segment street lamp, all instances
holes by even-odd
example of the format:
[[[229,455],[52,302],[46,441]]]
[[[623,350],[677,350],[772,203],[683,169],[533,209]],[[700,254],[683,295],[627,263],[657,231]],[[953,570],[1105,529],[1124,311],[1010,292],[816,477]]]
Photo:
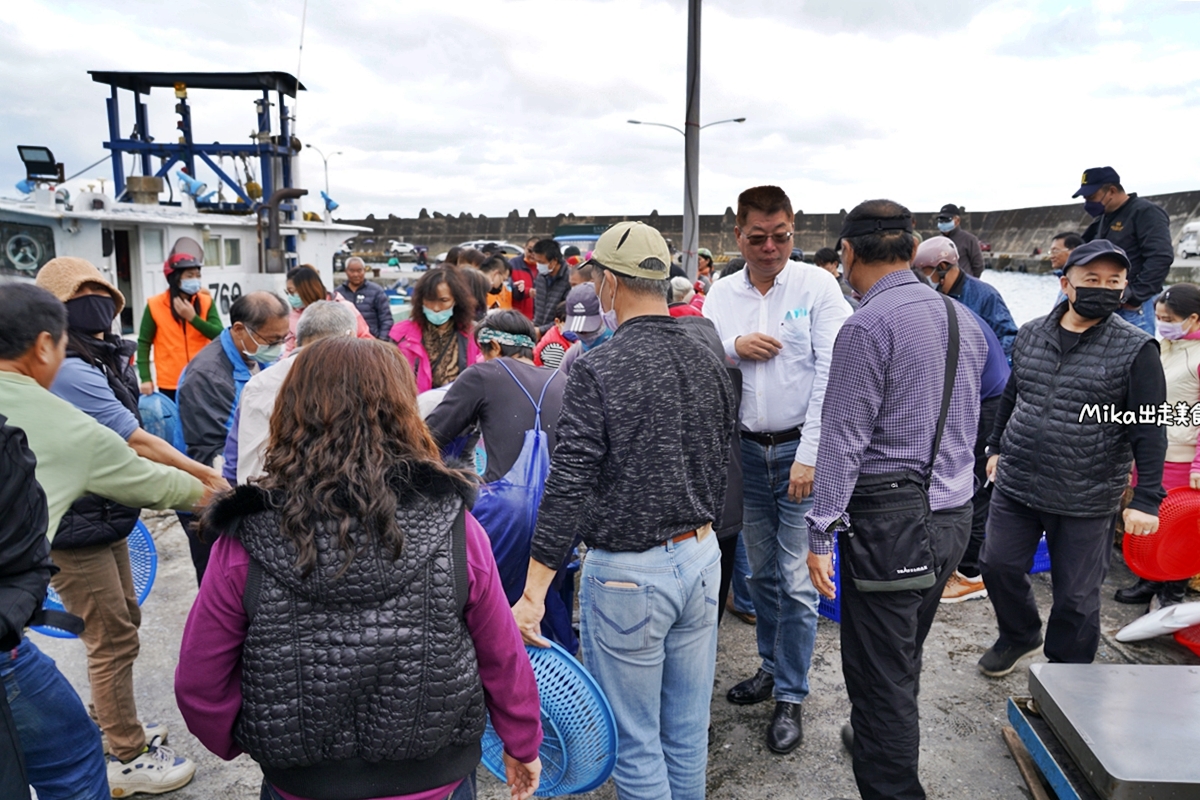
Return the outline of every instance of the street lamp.
[[[332,152],[327,158],[320,149],[311,144],[306,144],[305,147],[314,150],[322,157],[324,164],[325,186],[325,193],[328,197],[329,190],[328,159],[336,155],[344,154],[341,151]]]
[[[684,256],[684,268],[690,278],[695,279],[697,266],[699,218],[698,205],[698,132],[704,128],[726,123],[745,123],[746,117],[740,117],[712,122],[694,127],[695,135],[689,136],[685,130],[669,124],[636,120],[627,120],[629,124],[654,126],[668,128],[677,132],[685,137],[685,184],[682,249]]]

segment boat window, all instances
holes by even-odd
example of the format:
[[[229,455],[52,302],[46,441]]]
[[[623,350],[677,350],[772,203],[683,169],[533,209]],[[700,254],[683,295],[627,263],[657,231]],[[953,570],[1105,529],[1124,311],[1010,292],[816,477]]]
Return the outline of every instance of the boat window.
[[[164,234],[161,229],[145,229],[142,233],[144,263],[149,264],[160,264],[165,261]]]
[[[205,238],[204,243],[204,266],[221,266],[221,238],[217,236],[210,236]]]
[[[2,221],[0,225],[0,274],[32,276],[36,270],[55,257],[54,236],[52,231],[49,227]]]
[[[236,238],[226,238],[224,241],[224,264],[228,266],[235,266],[241,264],[240,239]]]

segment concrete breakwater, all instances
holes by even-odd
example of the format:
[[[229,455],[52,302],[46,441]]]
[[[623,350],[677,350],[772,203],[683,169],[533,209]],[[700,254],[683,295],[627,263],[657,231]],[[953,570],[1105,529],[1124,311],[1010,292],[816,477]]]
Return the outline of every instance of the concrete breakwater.
[[[640,220],[655,227],[676,244],[682,241],[682,215],[662,215],[655,211],[645,215],[589,216],[571,213],[540,217],[532,208],[525,216],[514,210],[504,217],[490,217],[465,213],[451,215],[423,210],[417,218],[369,216],[365,219],[337,221],[371,227],[375,235],[360,235],[353,246],[356,251],[385,251],[390,238],[427,246],[434,255],[464,241],[483,239],[509,240],[521,245],[528,236],[550,237],[559,225],[594,225],[602,229],[619,221]],[[1047,251],[1051,237],[1058,232],[1074,230],[1082,232],[1090,221],[1079,203],[993,211],[969,211],[963,215],[963,226],[991,246],[994,267],[1033,272],[1040,271],[1041,258],[1030,257],[1036,247]],[[798,211],[796,215],[796,245],[809,254],[822,247],[835,245],[846,211],[812,214]],[[735,213],[728,207],[723,215],[701,215],[699,243],[717,253],[737,253],[734,235]],[[1177,241],[1184,223],[1200,215],[1200,190],[1147,196],[1170,214],[1173,241]],[[923,236],[937,235],[936,212],[917,212],[914,223]]]

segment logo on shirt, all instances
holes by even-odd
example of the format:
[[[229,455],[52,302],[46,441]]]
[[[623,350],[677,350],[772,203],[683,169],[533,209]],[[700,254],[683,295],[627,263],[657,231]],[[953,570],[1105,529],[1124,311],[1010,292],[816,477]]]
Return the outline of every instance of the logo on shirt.
[[[1110,231],[1115,232],[1122,232],[1124,227],[1122,221],[1115,221],[1110,227]]]
[[[785,315],[785,320],[791,320],[805,318],[808,316],[808,309],[804,308],[799,308],[788,311]]]

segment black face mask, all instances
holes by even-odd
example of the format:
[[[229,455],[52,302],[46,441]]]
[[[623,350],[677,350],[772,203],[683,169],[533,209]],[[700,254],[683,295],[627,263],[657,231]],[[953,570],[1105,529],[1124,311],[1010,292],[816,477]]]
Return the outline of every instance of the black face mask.
[[[89,335],[110,331],[115,314],[115,300],[109,295],[104,295],[88,295],[70,300],[65,303],[68,314],[68,325],[70,329]]]
[[[1077,315],[1085,319],[1102,319],[1117,311],[1122,303],[1123,290],[1094,287],[1075,287],[1076,295],[1075,301],[1071,303],[1071,307]]]

